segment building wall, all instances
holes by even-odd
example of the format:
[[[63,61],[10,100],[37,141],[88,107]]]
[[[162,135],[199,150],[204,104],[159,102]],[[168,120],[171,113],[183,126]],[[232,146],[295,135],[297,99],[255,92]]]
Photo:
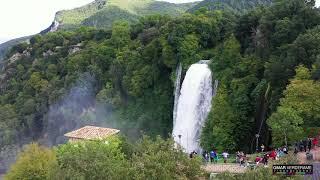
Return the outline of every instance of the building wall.
[[[67,140],[71,143],[83,141],[83,139],[75,138],[69,138],[69,140]]]

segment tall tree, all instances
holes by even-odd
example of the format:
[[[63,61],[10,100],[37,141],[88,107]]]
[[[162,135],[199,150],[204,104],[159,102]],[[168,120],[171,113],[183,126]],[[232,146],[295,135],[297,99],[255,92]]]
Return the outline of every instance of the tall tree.
[[[320,83],[311,79],[311,72],[306,68],[302,66],[298,66],[296,70],[296,74],[295,78],[291,80],[284,93],[285,97],[280,100],[280,107],[271,116],[268,120],[268,125],[272,128],[272,132],[274,139],[275,144],[281,144],[281,136],[285,137],[285,144],[292,142],[299,139],[302,135],[302,127],[316,127],[320,125],[319,123],[320,117],[319,118],[320,110]]]
[[[54,151],[44,147],[40,146],[37,144],[29,144],[31,145],[27,145],[24,149],[19,155],[15,164],[11,167],[10,171],[6,174],[4,178],[8,180],[27,179],[42,180],[49,179],[51,175],[51,170],[57,167],[57,163],[56,158]]]
[[[217,92],[217,96],[213,100],[213,105],[212,110],[208,116],[202,134],[201,139],[201,143],[202,147],[208,150],[212,148],[212,147],[216,148],[220,151],[227,150],[225,149],[231,150],[235,150],[235,139],[234,132],[236,128],[234,121],[235,119],[235,115],[232,108],[230,104],[230,100],[227,93],[225,85],[221,84]]]

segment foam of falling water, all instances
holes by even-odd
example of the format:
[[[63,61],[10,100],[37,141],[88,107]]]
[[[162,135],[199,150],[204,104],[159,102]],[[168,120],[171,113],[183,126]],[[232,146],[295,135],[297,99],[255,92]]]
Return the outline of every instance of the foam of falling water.
[[[174,125],[172,134],[176,143],[181,145],[185,152],[189,153],[195,151],[199,152],[201,150],[199,145],[200,139],[201,130],[203,126],[209,112],[211,108],[211,102],[213,94],[212,85],[212,75],[210,70],[207,64],[194,64],[190,66],[187,72],[183,82],[177,107],[177,114],[176,121]]]
[[[181,78],[182,70],[182,66],[180,62],[176,70],[176,79],[175,84],[174,97],[174,101],[173,118],[173,126],[174,126],[176,121],[177,111],[178,102],[180,94]]]

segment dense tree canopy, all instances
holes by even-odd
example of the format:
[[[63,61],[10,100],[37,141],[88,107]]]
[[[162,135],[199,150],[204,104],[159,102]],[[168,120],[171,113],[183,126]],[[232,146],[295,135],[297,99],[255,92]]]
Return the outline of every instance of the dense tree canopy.
[[[220,101],[219,93],[213,104],[213,113],[217,108],[226,115],[233,114],[234,118],[224,118],[215,121],[210,114],[202,138],[203,145],[215,144],[219,147],[222,141],[225,145],[223,149],[231,145],[224,140],[232,138],[236,144],[235,149],[254,150],[255,134],[260,134],[260,143],[271,144],[269,127],[271,127],[274,145],[285,145],[283,127],[288,126],[287,133],[289,143],[302,138],[302,130],[308,127],[318,127],[318,119],[315,114],[319,114],[317,101],[309,101],[308,98],[318,99],[316,91],[318,84],[318,61],[319,47],[318,38],[320,19],[318,9],[314,8],[314,1],[292,0],[294,1],[280,0],[274,2],[271,7],[260,7],[240,17],[234,32],[236,38],[231,37],[215,48],[211,66],[215,76],[226,88],[226,102],[219,105],[215,104]],[[295,68],[300,65],[305,65],[304,70],[298,67],[296,79],[303,70],[308,76],[308,80],[289,80],[295,76]],[[219,134],[214,122],[224,127],[236,127],[230,137],[229,129],[224,131],[225,135]],[[226,106],[222,110],[220,106]],[[265,122],[269,117],[268,124]],[[288,135],[292,133],[295,137]]]
[[[294,79],[292,79],[284,92],[284,97],[280,101],[280,105],[277,110],[272,115],[268,120],[268,124],[272,129],[273,134],[274,142],[281,145],[283,142],[283,140],[287,142],[294,142],[302,138],[307,135],[303,135],[303,128],[312,127],[319,127],[319,114],[320,102],[319,100],[320,96],[319,92],[320,88],[320,83],[315,81],[311,79],[311,72],[306,68],[300,65],[296,70],[296,75]]]
[[[42,138],[47,139],[53,144],[64,142],[62,135],[69,130],[85,124],[105,124],[120,129],[134,139],[143,131],[147,134],[168,136],[172,128],[173,88],[176,66],[182,62],[184,73],[190,65],[202,59],[212,59],[211,67],[215,79],[219,80],[221,86],[215,99],[203,133],[202,144],[207,148],[214,145],[222,149],[253,151],[255,142],[255,134],[261,134],[260,142],[267,144],[271,143],[269,126],[276,139],[276,129],[284,124],[275,124],[289,115],[298,127],[318,126],[319,113],[318,102],[309,99],[319,99],[317,94],[320,68],[319,50],[320,18],[319,10],[314,7],[314,1],[294,0],[277,0],[269,7],[259,7],[242,15],[238,15],[228,11],[210,11],[202,9],[192,14],[185,14],[179,17],[174,17],[155,15],[141,18],[135,25],[122,21],[114,23],[111,30],[105,30],[83,27],[73,31],[60,31],[32,37],[29,44],[25,43],[14,47],[9,54],[0,78],[0,132],[4,134],[1,138],[2,145],[17,142],[18,138],[29,141]],[[296,79],[301,75],[296,75],[296,68],[302,64],[308,73],[308,79]]]
[[[113,136],[102,140],[82,141],[64,144],[51,149],[44,148],[36,144],[28,145],[26,149],[21,153],[17,162],[11,168],[5,179],[39,179],[43,180],[70,179],[117,179],[115,180],[132,179],[140,180],[147,179],[195,179],[200,177],[204,177],[204,172],[200,167],[201,163],[201,159],[195,158],[191,159],[179,149],[174,148],[174,141],[171,139],[165,140],[158,136],[156,139],[145,136],[138,141],[132,144],[128,143],[125,139],[117,136]]]
[[[52,169],[54,169],[57,165],[56,155],[55,155],[54,151],[44,147],[42,147],[37,144],[30,144],[25,147],[25,148],[20,154],[17,159],[16,163],[13,165],[8,173],[4,178],[8,180],[25,179],[32,179],[39,180],[48,179],[50,178]]]

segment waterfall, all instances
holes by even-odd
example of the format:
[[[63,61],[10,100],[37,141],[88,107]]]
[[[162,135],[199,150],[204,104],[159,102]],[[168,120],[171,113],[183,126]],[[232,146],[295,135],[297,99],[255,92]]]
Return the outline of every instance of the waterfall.
[[[176,118],[177,114],[177,110],[178,102],[180,94],[181,78],[182,70],[182,66],[180,62],[176,70],[176,76],[174,95],[174,101],[173,118],[173,126],[175,126]]]
[[[177,107],[176,120],[174,124],[173,130],[172,134],[176,143],[181,145],[185,152],[189,153],[193,151],[199,152],[201,150],[199,145],[200,141],[201,130],[203,126],[209,112],[211,108],[211,100],[213,96],[212,79],[212,75],[210,70],[207,64],[194,64],[190,66],[187,72],[183,82]],[[215,82],[216,86],[217,86],[217,81]]]

